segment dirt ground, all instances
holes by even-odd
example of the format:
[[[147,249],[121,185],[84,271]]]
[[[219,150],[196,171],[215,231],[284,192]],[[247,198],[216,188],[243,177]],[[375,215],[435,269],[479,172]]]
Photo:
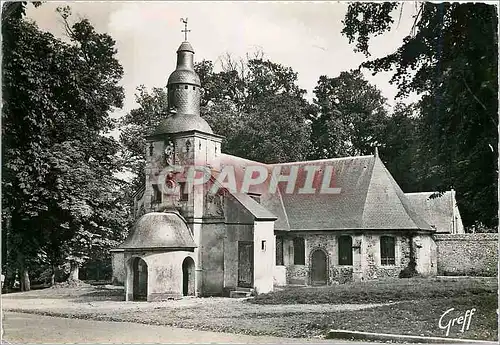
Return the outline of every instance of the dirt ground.
[[[186,328],[222,332],[289,337],[321,338],[324,333],[323,327],[315,327],[323,314],[340,311],[357,310],[377,307],[384,304],[345,304],[341,305],[323,304],[279,305],[258,305],[250,303],[244,299],[216,298],[186,298],[161,302],[124,302],[123,297],[123,290],[111,286],[99,287],[86,286],[74,288],[54,288],[6,295],[2,295],[2,308],[6,311],[29,312],[43,315],[60,316],[75,318],[111,321],[124,321],[157,325],[165,325]]]
[[[156,326],[133,323],[96,321],[43,316],[31,314],[6,312],[4,323],[6,331],[3,340],[6,340],[5,344],[38,344],[42,343],[57,344],[83,344],[87,343],[94,344],[147,344],[160,344],[171,343],[178,344],[195,343],[200,344],[214,343],[261,344],[285,344],[300,343],[317,344],[332,343],[331,341],[320,339],[288,338],[282,338],[266,336],[256,336],[202,331],[164,326]],[[341,341],[351,345],[350,341]],[[337,339],[336,343],[341,343]]]
[[[96,287],[88,285],[59,287],[20,293],[2,295],[3,310],[78,319],[105,321],[119,321],[155,325],[172,326],[187,329],[250,335],[262,335],[278,337],[320,339],[331,329],[425,336],[445,336],[445,330],[439,327],[439,320],[445,311],[454,308],[455,318],[474,307],[476,311],[470,327],[466,332],[461,332],[459,327],[452,328],[449,335],[456,338],[497,341],[498,318],[497,311],[497,282],[493,279],[476,278],[448,279],[431,279],[417,279],[364,283],[357,283],[319,288],[295,288],[281,289],[273,293],[248,299],[212,298],[186,298],[161,302],[125,302],[123,289],[111,286]]]

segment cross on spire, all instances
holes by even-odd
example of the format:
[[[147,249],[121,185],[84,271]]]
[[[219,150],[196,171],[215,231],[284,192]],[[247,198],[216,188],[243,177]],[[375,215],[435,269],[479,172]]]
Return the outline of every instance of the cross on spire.
[[[185,41],[187,41],[188,36],[188,32],[192,31],[187,29],[188,23],[188,18],[182,18],[180,19],[184,24],[184,30],[181,30],[181,32],[183,32],[185,36]]]

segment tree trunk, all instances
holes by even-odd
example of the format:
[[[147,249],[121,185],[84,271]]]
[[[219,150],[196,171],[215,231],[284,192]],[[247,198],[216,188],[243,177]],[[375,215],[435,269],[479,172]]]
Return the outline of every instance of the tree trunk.
[[[51,279],[50,285],[53,286],[55,285],[55,268],[56,267],[52,266]]]
[[[70,281],[75,281],[79,280],[79,266],[77,263],[73,262],[71,262],[70,265],[70,273],[68,279]]]
[[[21,273],[20,282],[21,287],[21,291],[30,291],[31,289],[30,282],[29,273],[27,269],[23,269]]]

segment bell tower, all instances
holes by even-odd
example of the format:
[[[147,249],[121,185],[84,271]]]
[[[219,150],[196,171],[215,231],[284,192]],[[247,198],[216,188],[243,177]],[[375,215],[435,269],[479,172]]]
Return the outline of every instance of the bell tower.
[[[187,19],[181,19],[186,27],[182,30],[185,39],[177,50],[177,56],[176,67],[169,77],[167,84],[169,114],[161,122],[151,135],[147,137],[146,158],[147,156],[145,202],[151,201],[148,211],[156,211],[167,208],[177,208],[187,220],[203,217],[204,203],[204,194],[209,187],[205,185],[204,190],[189,188],[188,170],[204,168],[211,170],[219,170],[219,159],[221,152],[221,146],[222,136],[214,134],[210,126],[200,115],[200,106],[201,86],[200,79],[194,69],[194,50],[192,46],[187,40]]]
[[[176,209],[184,218],[191,229],[197,248],[194,249],[196,269],[196,290],[197,294],[201,291],[202,277],[202,254],[201,249],[204,236],[210,236],[217,223],[223,222],[223,214],[208,216],[207,207],[207,195],[210,185],[201,183],[193,188],[193,176],[189,174],[190,169],[207,172],[220,170],[221,142],[224,137],[214,134],[210,126],[200,115],[200,106],[201,86],[200,79],[194,69],[194,50],[187,38],[187,19],[181,19],[185,26],[183,31],[185,36],[177,51],[176,67],[169,77],[167,82],[168,102],[169,112],[156,128],[152,134],[146,137],[146,183],[144,195],[144,201],[146,212],[156,212],[168,209]],[[209,224],[206,218],[210,218]]]

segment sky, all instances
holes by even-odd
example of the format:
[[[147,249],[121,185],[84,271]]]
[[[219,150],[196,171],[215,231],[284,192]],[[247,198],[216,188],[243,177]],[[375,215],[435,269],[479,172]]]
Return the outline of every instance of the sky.
[[[60,18],[56,11],[57,6],[71,5],[73,22],[83,17],[89,19],[98,32],[107,32],[116,41],[117,57],[125,70],[122,82],[126,96],[123,109],[116,112],[114,116],[120,116],[137,106],[135,99],[136,88],[143,84],[149,89],[153,87],[165,87],[170,73],[175,69],[177,48],[184,39],[184,34],[180,32],[184,27],[179,18],[188,18],[190,32],[188,38],[195,51],[195,61],[212,60],[218,68],[221,57],[228,53],[238,59],[259,50],[264,51],[264,57],[291,68],[298,73],[298,85],[307,90],[307,99],[313,99],[313,90],[321,74],[331,77],[339,76],[340,72],[356,68],[367,58],[361,53],[355,53],[347,38],[341,35],[342,24],[347,8],[347,2],[306,3],[302,2],[183,2],[47,2],[38,8],[28,7],[27,16],[36,22],[42,30],[49,31],[59,37],[63,37],[64,29]],[[373,58],[381,57],[393,52],[410,32],[415,12],[413,3],[406,3],[400,19],[396,18],[393,30],[372,40],[370,44]],[[380,89],[391,105],[398,88],[389,84],[390,73],[379,74],[372,76],[370,72],[364,72],[366,78]]]

